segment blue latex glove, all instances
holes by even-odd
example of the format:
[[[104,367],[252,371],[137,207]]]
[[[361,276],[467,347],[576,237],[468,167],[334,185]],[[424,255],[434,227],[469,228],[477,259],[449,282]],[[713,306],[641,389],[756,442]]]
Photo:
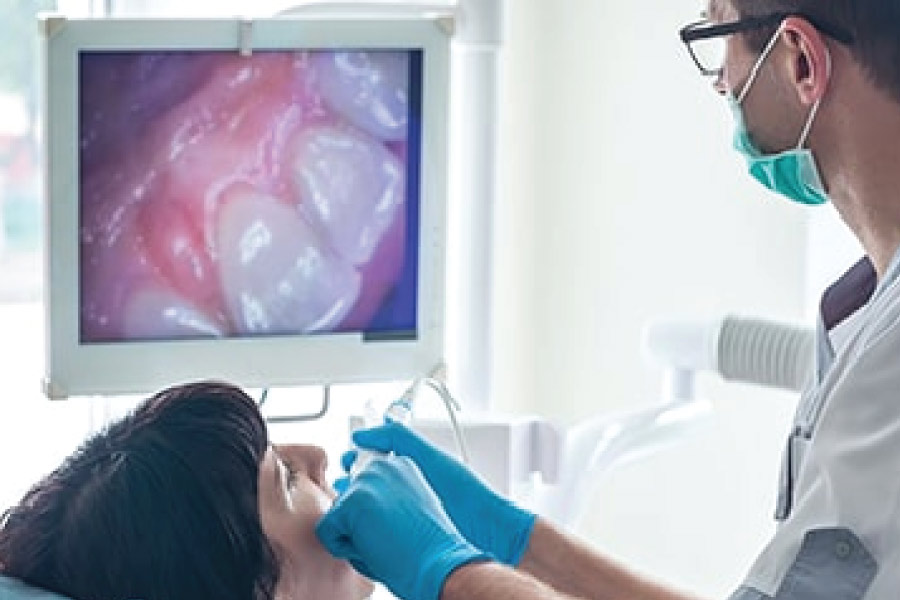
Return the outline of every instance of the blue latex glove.
[[[358,447],[383,452],[390,452],[411,458],[423,473],[428,483],[440,499],[444,508],[461,534],[479,549],[489,553],[499,561],[510,566],[518,566],[525,552],[536,518],[534,514],[521,508],[494,492],[473,473],[458,461],[428,443],[403,425],[395,422],[388,422],[383,426],[355,431],[352,440]],[[356,451],[349,451],[342,458],[342,465],[348,472],[356,456]],[[336,487],[340,490],[348,484],[349,478],[337,482]]]
[[[323,545],[336,557],[348,560],[357,571],[386,585],[395,595],[408,600],[437,600],[445,580],[453,570],[467,563],[490,558],[463,538],[443,511],[440,502],[411,460],[397,456],[380,456],[374,458],[349,484],[333,506],[318,523],[316,533]]]

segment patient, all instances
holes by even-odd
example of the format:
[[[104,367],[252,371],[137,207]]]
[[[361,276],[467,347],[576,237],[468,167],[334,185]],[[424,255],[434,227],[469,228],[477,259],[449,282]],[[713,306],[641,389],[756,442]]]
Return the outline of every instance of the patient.
[[[0,573],[77,600],[229,600],[350,600],[368,597],[373,586],[346,563],[333,559],[316,539],[313,529],[335,494],[323,477],[326,459],[323,450],[312,446],[269,446],[265,423],[252,399],[237,387],[217,382],[203,382],[168,388],[146,401],[131,414],[91,438],[4,515],[0,527]]]

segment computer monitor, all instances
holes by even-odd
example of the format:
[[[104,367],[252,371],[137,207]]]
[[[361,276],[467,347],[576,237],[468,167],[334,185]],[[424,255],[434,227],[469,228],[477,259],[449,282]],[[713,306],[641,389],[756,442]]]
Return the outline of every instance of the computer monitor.
[[[357,19],[292,16],[253,21],[202,19],[69,19],[43,16],[47,217],[47,354],[45,392],[49,397],[142,393],[185,380],[216,377],[250,387],[310,385],[409,379],[425,373],[443,360],[450,34],[443,21],[423,18]]]

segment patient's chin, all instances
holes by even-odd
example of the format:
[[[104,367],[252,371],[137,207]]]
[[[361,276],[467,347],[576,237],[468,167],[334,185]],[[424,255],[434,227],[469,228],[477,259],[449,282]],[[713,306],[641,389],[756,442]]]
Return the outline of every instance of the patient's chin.
[[[338,593],[331,597],[337,599],[356,600],[360,600],[370,597],[374,590],[374,585],[372,581],[355,571],[351,565],[345,561],[340,561],[337,579],[341,583],[336,586]]]
[[[375,586],[374,586],[373,582],[359,574],[355,573],[357,579],[358,595],[353,597],[362,599],[370,597],[374,591]]]
[[[374,591],[374,583],[357,572],[348,562],[331,558],[328,565],[306,565],[298,567],[282,563],[280,579],[276,591],[276,600],[318,600],[325,597],[331,600],[363,600],[370,597]]]

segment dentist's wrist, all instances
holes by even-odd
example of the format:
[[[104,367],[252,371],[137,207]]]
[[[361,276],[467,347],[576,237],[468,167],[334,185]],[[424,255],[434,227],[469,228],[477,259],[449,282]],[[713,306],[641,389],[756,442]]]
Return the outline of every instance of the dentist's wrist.
[[[479,550],[467,542],[463,542],[453,547],[434,554],[428,562],[428,566],[422,569],[418,586],[420,594],[417,598],[432,600],[437,600],[441,597],[444,586],[454,572],[467,565],[485,562],[494,562],[493,558],[488,554]]]
[[[494,555],[498,562],[516,568],[520,563],[528,546],[537,518],[535,514],[518,506],[507,498],[496,496],[492,514],[485,517],[492,519],[494,531],[500,532],[501,538],[491,540],[491,548],[484,548]]]

